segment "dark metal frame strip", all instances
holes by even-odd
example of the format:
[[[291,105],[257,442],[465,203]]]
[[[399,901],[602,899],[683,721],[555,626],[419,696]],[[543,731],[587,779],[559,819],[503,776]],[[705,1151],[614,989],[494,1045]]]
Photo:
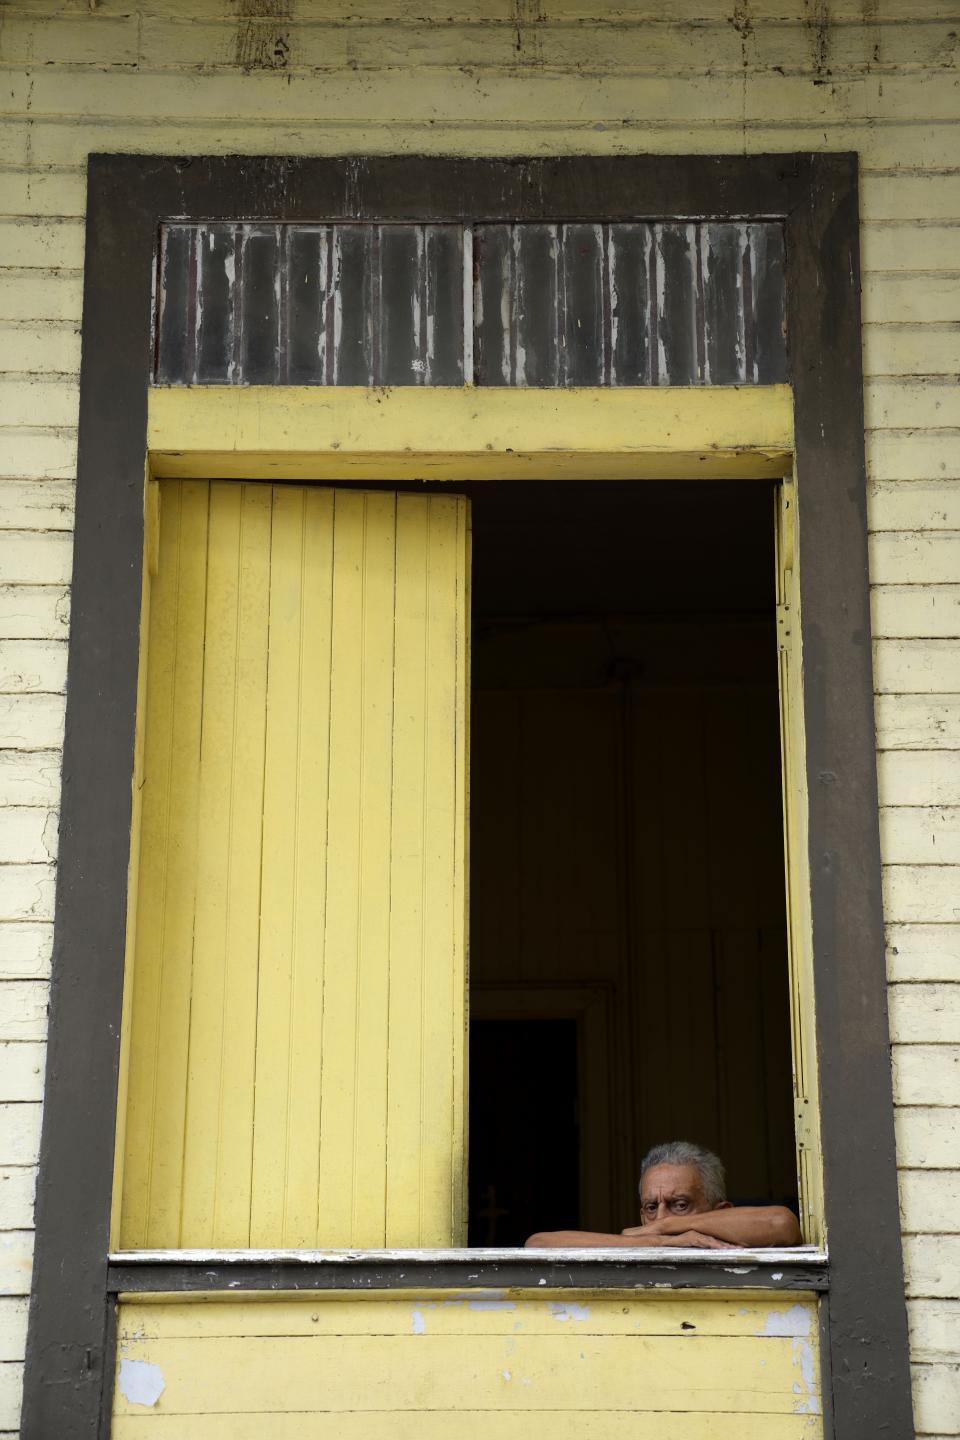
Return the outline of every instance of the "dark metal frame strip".
[[[908,1440],[912,1425],[887,1022],[874,735],[860,340],[857,160],[853,154],[746,157],[578,157],[536,160],[92,156],[89,162],[76,522],[61,819],[46,1085],[36,1210],[36,1244],[21,1430],[23,1440],[93,1440],[101,1431],[114,1361],[111,1329],[117,1271],[108,1267],[130,829],[143,543],[143,488],[155,249],[164,218],[288,220],[609,220],[679,216],[784,218],[787,237],[787,300],[799,479],[810,863],[822,1136],[830,1258],[828,1334],[833,1434],[841,1440]]]

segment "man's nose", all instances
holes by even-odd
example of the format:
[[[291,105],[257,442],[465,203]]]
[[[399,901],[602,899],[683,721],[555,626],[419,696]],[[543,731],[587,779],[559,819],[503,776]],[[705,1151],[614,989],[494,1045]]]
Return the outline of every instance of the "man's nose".
[[[666,1201],[662,1200],[658,1202],[657,1216],[655,1217],[659,1220],[668,1216],[669,1212],[668,1206]]]

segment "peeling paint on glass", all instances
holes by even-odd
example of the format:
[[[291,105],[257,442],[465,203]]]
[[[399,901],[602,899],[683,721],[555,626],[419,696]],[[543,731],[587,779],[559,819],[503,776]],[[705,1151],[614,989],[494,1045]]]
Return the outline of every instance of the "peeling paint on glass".
[[[168,224],[161,235],[154,380],[160,384],[402,385],[530,387],[771,384],[787,379],[782,228],[775,222],[664,221],[652,222],[479,225],[349,224]]]

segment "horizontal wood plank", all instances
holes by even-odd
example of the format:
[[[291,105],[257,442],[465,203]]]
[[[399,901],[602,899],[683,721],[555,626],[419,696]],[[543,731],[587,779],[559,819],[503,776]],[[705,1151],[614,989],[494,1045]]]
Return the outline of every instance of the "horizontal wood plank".
[[[881,811],[881,840],[883,861],[887,864],[950,864],[960,866],[960,807],[906,807],[891,807]]]
[[[874,584],[956,584],[960,557],[960,531],[945,531],[926,534],[918,530],[871,534],[869,545],[871,579]],[[950,689],[948,685],[940,685],[940,691]]]
[[[55,871],[53,866],[45,864],[0,864],[0,920],[53,920]]]
[[[27,1296],[30,1292],[33,1252],[33,1229],[5,1232],[0,1238],[0,1296]]]
[[[960,1413],[960,1365],[922,1364],[912,1365],[912,1373],[915,1417],[919,1435],[945,1435],[958,1433],[958,1417]]]
[[[63,695],[40,693],[0,696],[0,745],[10,751],[30,752],[34,758],[28,759],[26,755],[0,754],[0,803],[52,806],[59,801],[59,750],[63,740],[65,703]]]
[[[903,1167],[937,1170],[946,1170],[956,1166],[957,1159],[955,1145],[956,1129],[960,1113],[945,1107],[899,1107],[895,1114],[898,1164]]]
[[[960,993],[954,983],[921,983],[893,985],[890,991],[890,1010],[891,1038],[895,1044],[957,1043],[960,1039]]]
[[[960,729],[960,694],[913,695],[899,693],[875,696],[875,707],[878,750],[904,752],[915,751],[932,753],[956,748],[956,737]],[[896,803],[888,798],[883,803]],[[908,799],[901,803],[917,803]]]
[[[22,1167],[37,1167],[40,1131],[41,1106],[30,1102],[0,1102],[0,1151],[7,1166]],[[14,1225],[11,1229],[28,1228],[26,1224],[18,1227]]]
[[[960,1045],[941,1044],[893,1044],[892,1050],[894,1095],[896,1103],[906,1105],[942,1105],[960,1108]]]
[[[881,805],[886,806],[952,806],[960,804],[960,751],[950,748],[939,751],[905,750],[885,750],[878,755],[878,775]],[[944,734],[944,743],[950,745],[950,731]],[[890,915],[889,919],[905,919],[909,917]],[[925,918],[943,920],[943,916]]]
[[[924,1233],[943,1233],[960,1232],[960,1169],[940,1170],[907,1169],[899,1171],[899,1181],[902,1224],[905,1232]]]
[[[888,975],[891,981],[960,981],[960,925],[940,924],[892,924],[886,926]]]
[[[0,270],[0,321],[37,322],[47,321],[79,323],[81,317],[82,297],[82,275],[80,271],[38,270]]]
[[[76,433],[73,429],[56,430],[36,429],[32,430],[12,428],[0,433],[0,478],[54,479],[72,476],[75,472],[77,447]]]
[[[954,1363],[960,1363],[960,1299],[949,1301],[912,1300],[908,1304],[908,1319],[910,1327],[912,1353],[916,1361],[929,1363],[944,1360]]]
[[[955,1277],[960,1267],[960,1237],[935,1235],[906,1235],[903,1244],[905,1278],[908,1297],[952,1298],[956,1289]]]
[[[42,585],[46,584],[63,585],[69,582],[72,568],[72,537],[67,533],[27,530],[0,530],[0,581],[6,584]]]
[[[3,1041],[0,1045],[0,1101],[40,1101],[42,1097],[45,1059],[45,1046],[37,1041],[25,1042]]]
[[[877,692],[913,693],[960,693],[960,639],[952,637],[948,639],[935,639],[877,640],[874,645],[874,681]]]
[[[60,756],[58,751],[51,749],[33,750],[26,748],[0,750],[0,804],[52,806],[60,801]]]
[[[34,1201],[38,1167],[32,1165],[0,1167],[0,1232],[29,1229],[34,1225]]]
[[[811,1416],[677,1413],[643,1414],[564,1412],[553,1411],[549,1417],[550,1440],[698,1440],[707,1432],[713,1440],[813,1440],[821,1434],[819,1418]],[[391,1414],[360,1411],[310,1416],[311,1440],[449,1440],[453,1427],[450,1412],[422,1410]],[[531,1424],[530,1414],[459,1409],[455,1415],[456,1440],[530,1440]],[[190,1440],[262,1440],[265,1422],[263,1414],[190,1416]],[[113,1440],[181,1440],[184,1434],[184,1417],[142,1413],[115,1417],[112,1428]],[[303,1433],[303,1417],[272,1413],[269,1417],[270,1440],[299,1440]]]
[[[0,809],[0,864],[17,863],[49,863],[55,861],[57,849],[57,811],[33,807],[13,807]]]
[[[881,638],[956,638],[960,632],[960,584],[950,586],[875,586],[871,595],[871,604],[874,636]]]
[[[11,476],[0,482],[0,530],[6,531],[43,532],[69,532],[73,529],[75,484],[72,473],[67,478],[26,478]]]
[[[960,892],[957,885],[958,872],[955,867],[948,865],[916,866],[905,865],[890,865],[883,868],[884,913],[888,921],[917,922],[954,922],[960,920]]]
[[[41,981],[3,981],[0,985],[2,992],[2,1006],[0,1010],[0,1041],[44,1041],[46,1036],[46,1023],[49,986]]]
[[[63,640],[2,640],[0,644],[0,694],[6,695],[28,693],[62,694],[66,685],[67,642]]]
[[[0,584],[0,638],[31,639],[66,639],[69,631],[70,603],[69,589],[62,585],[32,585]]]
[[[868,510],[870,530],[875,533],[881,531],[960,531],[960,485],[950,480],[911,480],[896,478],[891,480],[875,480],[868,489]],[[937,435],[951,432],[932,431]]]

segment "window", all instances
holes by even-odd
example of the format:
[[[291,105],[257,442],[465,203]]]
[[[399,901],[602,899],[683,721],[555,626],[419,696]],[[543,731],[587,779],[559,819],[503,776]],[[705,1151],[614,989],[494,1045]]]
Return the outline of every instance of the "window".
[[[37,1205],[37,1240],[23,1420],[23,1434],[96,1433],[113,1349],[110,1320],[119,1291],[236,1287],[239,1272],[213,1257],[197,1268],[145,1262],[137,1269],[107,1257],[115,1129],[141,580],[142,474],[145,449],[158,452],[169,474],[270,478],[269,456],[289,449],[295,474],[338,480],[329,432],[310,453],[295,425],[274,423],[263,409],[237,445],[206,446],[202,427],[166,436],[161,457],[152,431],[145,441],[151,266],[158,229],[171,216],[220,221],[251,214],[271,221],[426,222],[474,213],[501,225],[568,215],[600,221],[685,213],[735,221],[744,215],[779,216],[786,230],[785,264],[802,550],[803,675],[795,669],[790,703],[806,723],[806,766],[797,766],[794,814],[788,838],[800,863],[812,856],[795,915],[809,904],[811,947],[795,961],[816,976],[819,1005],[803,1016],[803,1042],[819,1054],[825,1220],[831,1245],[830,1277],[805,1273],[806,1285],[825,1287],[835,1434],[868,1436],[881,1424],[910,1426],[884,987],[866,586],[863,445],[860,406],[856,157],[795,155],[750,157],[579,157],[539,161],[341,160],[201,159],[190,165],[148,157],[93,157],[90,172],[76,537],[49,1063]],[[738,448],[741,438],[715,431],[710,444],[682,456],[683,471]],[[749,461],[768,465],[770,449],[754,413]],[[243,1270],[241,1285],[272,1287],[279,1277],[254,1265]],[[781,1284],[761,1266],[749,1277],[727,1276],[723,1284]],[[330,1283],[318,1270],[280,1276],[293,1286]],[[472,1284],[465,1271],[439,1268],[434,1283]],[[234,403],[211,393],[206,413],[224,418]],[[863,1233],[870,1233],[873,1264],[862,1265]],[[205,448],[222,469],[193,464]],[[627,1284],[655,1283],[634,1266]],[[498,432],[498,466],[511,441]],[[356,1283],[371,1284],[375,1272],[362,1266]],[[670,442],[683,430],[664,414]],[[424,433],[411,419],[407,445]],[[459,419],[465,439],[472,434],[466,410]],[[594,1266],[589,1283],[610,1284]],[[491,468],[481,443],[476,464]]]
[[[119,1249],[518,1245],[533,1228],[619,1229],[636,1220],[636,1179],[644,1143],[691,1134],[724,1154],[735,1201],[797,1204],[789,1017],[799,1009],[788,983],[770,482],[482,482],[434,491],[161,480],[158,561],[151,583],[136,927],[128,1012],[129,1061]],[[470,997],[464,967],[468,852],[473,903]],[[467,1064],[472,1099],[469,1231],[465,1211]]]

